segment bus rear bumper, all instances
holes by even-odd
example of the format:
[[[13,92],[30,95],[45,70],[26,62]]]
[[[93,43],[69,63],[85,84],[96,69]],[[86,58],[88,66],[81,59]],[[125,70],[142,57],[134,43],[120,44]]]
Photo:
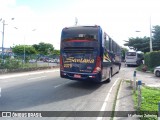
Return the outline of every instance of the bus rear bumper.
[[[60,71],[60,76],[63,78],[71,79],[72,80],[87,81],[101,82],[101,76],[100,78],[101,74],[99,73],[82,73],[70,72]]]
[[[125,62],[125,65],[137,65],[137,63],[135,62]]]

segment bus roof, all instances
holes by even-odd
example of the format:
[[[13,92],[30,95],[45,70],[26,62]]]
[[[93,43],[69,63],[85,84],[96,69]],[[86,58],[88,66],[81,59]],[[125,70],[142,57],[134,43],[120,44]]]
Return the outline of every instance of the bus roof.
[[[79,26],[73,25],[75,26],[68,26],[63,28],[72,28],[85,27],[101,27],[98,25],[83,25]]]
[[[141,54],[143,54],[143,52],[141,51],[130,50],[126,52],[135,52]]]

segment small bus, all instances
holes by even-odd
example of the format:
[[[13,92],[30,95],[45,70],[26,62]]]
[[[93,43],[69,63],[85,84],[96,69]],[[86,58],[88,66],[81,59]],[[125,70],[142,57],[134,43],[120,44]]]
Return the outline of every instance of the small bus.
[[[144,53],[140,51],[128,51],[127,53],[126,51],[125,60],[125,65],[128,66],[135,65],[133,66],[138,66],[142,64],[143,64],[144,57]]]

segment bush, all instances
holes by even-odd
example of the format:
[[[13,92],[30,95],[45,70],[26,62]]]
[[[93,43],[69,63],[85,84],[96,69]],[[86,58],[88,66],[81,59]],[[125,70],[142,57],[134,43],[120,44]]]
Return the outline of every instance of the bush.
[[[1,60],[1,64],[0,69],[14,69],[22,67],[21,66],[21,62],[16,59],[5,59],[4,63],[3,64]]]
[[[160,51],[153,51],[155,52],[150,52],[145,54],[144,61],[145,59],[145,65],[146,65],[150,68],[152,69],[153,68],[160,65]]]
[[[148,68],[146,65],[143,64],[139,66],[138,65],[137,70],[145,72],[149,69]]]

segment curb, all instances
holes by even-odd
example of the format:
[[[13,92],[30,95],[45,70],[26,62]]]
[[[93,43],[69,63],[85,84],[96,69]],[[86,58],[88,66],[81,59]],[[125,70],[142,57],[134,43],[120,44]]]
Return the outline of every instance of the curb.
[[[135,111],[134,104],[134,102],[132,96],[133,92],[132,94],[132,89],[130,85],[130,83],[128,83],[124,80],[121,80],[120,86],[118,92],[116,100],[115,111],[118,111],[116,112],[120,111],[120,113],[128,111]],[[114,116],[113,119],[116,120],[129,120],[127,119],[133,120],[137,120],[136,118],[120,117]]]
[[[45,67],[31,68],[26,68],[12,69],[0,69],[0,75],[2,75],[12,73],[21,73],[30,71],[34,71],[45,70],[52,69],[59,68],[59,66],[53,66],[49,67]]]
[[[121,79],[119,83],[118,84],[118,88],[117,88],[115,97],[113,107],[112,109],[113,113],[112,111],[112,116],[111,120],[112,120],[116,117],[114,116],[115,112],[117,103],[117,100],[119,92],[121,85],[121,84],[123,80]]]

